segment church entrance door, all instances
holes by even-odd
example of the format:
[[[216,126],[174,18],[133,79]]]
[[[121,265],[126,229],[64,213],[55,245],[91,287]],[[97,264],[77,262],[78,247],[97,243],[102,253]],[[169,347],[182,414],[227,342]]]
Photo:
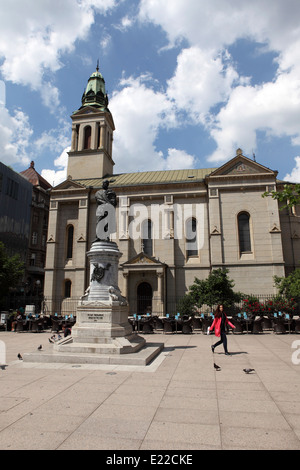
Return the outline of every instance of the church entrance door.
[[[152,311],[152,288],[150,284],[146,282],[143,282],[138,286],[137,291],[137,306],[138,314],[142,314],[151,313]]]

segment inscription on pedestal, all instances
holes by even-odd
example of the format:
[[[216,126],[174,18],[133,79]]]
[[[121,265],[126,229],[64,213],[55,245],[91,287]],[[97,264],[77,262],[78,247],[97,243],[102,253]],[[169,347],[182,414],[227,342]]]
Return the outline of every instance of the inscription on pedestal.
[[[85,316],[86,318],[81,319],[81,322],[95,322],[102,321],[104,317],[104,315],[99,313],[87,313]]]

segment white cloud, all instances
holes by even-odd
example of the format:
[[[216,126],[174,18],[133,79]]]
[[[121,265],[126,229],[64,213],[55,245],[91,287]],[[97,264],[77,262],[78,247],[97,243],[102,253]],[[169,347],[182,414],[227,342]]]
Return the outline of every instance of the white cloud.
[[[140,21],[149,21],[162,27],[167,34],[170,43],[174,44],[184,38],[192,45],[196,45],[203,49],[217,51],[235,42],[236,38],[245,38],[269,44],[271,49],[280,51],[285,48],[295,40],[295,32],[297,33],[299,24],[300,4],[298,0],[254,0],[250,2],[246,0],[232,0],[225,2],[221,0],[196,0],[163,0],[141,0],[140,4],[139,17]]]
[[[133,19],[126,15],[126,16],[122,18],[121,25],[124,30],[132,26],[133,22]]]
[[[121,90],[113,93],[109,107],[114,117],[116,129],[114,140],[114,153],[113,158],[117,162],[115,172],[132,171],[142,171],[151,168],[159,170],[164,168],[166,164],[163,154],[155,149],[155,142],[162,127],[168,128],[174,126],[175,122],[175,116],[172,103],[167,98],[164,93],[154,90],[150,85],[151,81],[151,77],[147,76],[142,76],[138,78],[129,77],[131,78],[121,80]]]
[[[94,8],[98,10],[100,12],[104,14],[109,10],[115,7],[116,5],[116,0],[82,0],[82,4],[85,6]]]
[[[188,166],[193,164],[194,158],[183,150],[170,148],[166,156],[156,147],[161,129],[182,127],[182,114],[187,122],[204,126],[216,143],[216,151],[209,156],[212,161],[219,162],[231,157],[240,146],[247,155],[257,148],[256,134],[258,130],[264,130],[268,136],[287,136],[293,145],[300,145],[300,130],[298,126],[300,115],[300,45],[299,28],[300,0],[230,0],[226,2],[222,0],[141,0],[138,18],[141,24],[151,22],[161,27],[166,33],[170,47],[179,44],[185,48],[180,51],[173,77],[166,83],[166,89],[159,89],[149,75],[122,80],[119,90],[113,93],[110,104],[116,125],[114,148],[116,171],[134,171],[152,168],[157,169],[171,168],[172,164]],[[107,14],[121,2],[114,0],[15,0],[11,2],[2,2],[0,9],[0,69],[5,79],[41,92],[42,102],[52,111],[57,110],[61,99],[54,74],[62,68],[63,54],[74,52],[77,40],[86,40],[95,21],[95,13]],[[239,75],[237,67],[226,51],[238,38],[245,38],[264,45],[265,50],[274,51],[277,56],[277,73],[271,82],[252,86],[249,80]],[[14,161],[27,161],[26,150],[32,137],[28,116],[19,112],[12,116],[4,109],[0,109],[0,145],[3,156]],[[47,131],[36,141],[36,148],[49,148],[57,154],[68,145],[67,127],[64,123],[59,131]],[[137,23],[130,12],[122,18],[118,27],[123,33]],[[107,52],[111,41],[110,31],[104,28],[99,40]],[[60,165],[52,178],[64,170]],[[17,128],[24,141],[24,146],[16,133]]]
[[[68,156],[67,152],[71,151],[70,150],[70,147],[66,147],[62,152],[58,158],[54,161],[54,166],[58,168],[57,170],[45,169],[42,170],[41,174],[52,186],[56,186],[65,180],[66,180],[67,176],[67,170]]]
[[[118,24],[113,25],[116,29],[122,32],[125,32],[135,24],[135,19],[134,17],[130,17],[127,15],[125,16],[124,16]]]
[[[50,72],[56,72],[62,67],[61,58],[62,53],[73,51],[77,40],[86,39],[94,20],[95,11],[104,13],[115,6],[117,0],[51,0],[26,0],[15,0],[11,2],[2,2],[0,9],[0,56],[3,60],[1,71],[5,80],[28,86],[35,90],[40,90],[44,98],[44,104],[50,107],[57,106],[59,102],[58,89],[44,77]]]
[[[16,110],[13,115],[10,115],[8,111],[4,106],[0,106],[0,132],[1,154],[1,161],[8,166],[20,162],[24,165],[28,165],[30,161],[30,157],[27,153],[27,149],[33,132],[30,126],[28,116],[20,110]]]
[[[1,2],[0,11],[0,70],[5,81],[10,81],[18,85],[28,86],[33,90],[40,92],[42,103],[54,114],[59,118],[59,132],[62,132],[62,116],[66,110],[60,106],[60,97],[59,90],[53,81],[55,74],[63,65],[61,61],[62,54],[74,51],[76,41],[86,39],[95,18],[96,13],[104,14],[112,9],[116,4],[116,0],[25,0],[14,0],[10,2]],[[8,163],[17,163],[28,164],[31,157],[26,155],[32,133],[27,115],[18,110],[12,117],[2,105],[0,109],[0,142],[1,160]],[[46,144],[45,134],[37,141],[37,146]],[[52,141],[49,136],[58,130],[48,132],[48,142]],[[55,147],[61,151],[61,142]],[[1,98],[0,104],[5,104]],[[58,137],[60,141],[65,137]]]
[[[284,178],[284,180],[292,183],[300,183],[300,156],[296,156],[298,157],[295,157],[296,166],[294,168],[291,172],[290,174],[286,174],[286,175]]]
[[[169,81],[168,95],[179,109],[187,109],[195,120],[204,123],[211,136],[215,140],[217,148],[210,157],[209,161],[220,162],[232,157],[238,146],[250,154],[257,146],[256,134],[258,130],[266,132],[267,136],[288,136],[293,145],[300,145],[300,130],[298,126],[300,115],[300,31],[299,27],[300,5],[299,0],[275,0],[271,2],[267,0],[232,0],[228,2],[221,0],[163,0],[141,0],[139,18],[141,22],[151,22],[163,28],[167,35],[170,45],[177,45],[183,38],[189,45],[179,56],[175,74]],[[226,49],[241,37],[264,45],[264,51],[273,51],[277,56],[277,75],[268,83],[251,86],[249,79],[237,75],[237,70],[226,53]],[[218,105],[218,109],[212,109],[213,105]]]
[[[299,146],[300,140],[300,129],[298,124],[300,120],[300,90],[298,74],[293,72],[278,75],[276,80],[260,86],[240,86],[234,89],[227,103],[215,118],[215,122],[211,128],[211,134],[217,144],[217,149],[208,159],[217,162],[227,160],[233,153],[234,149],[240,146],[248,154],[255,150],[257,145],[256,130],[265,131],[268,137],[280,137],[285,136],[289,137],[292,143]]]
[[[150,21],[160,26],[166,31],[169,40],[171,44],[176,44],[184,38],[188,40],[191,45],[196,45],[203,49],[212,50],[219,50],[223,45],[232,43],[236,38],[242,36],[247,28],[249,20],[249,15],[251,11],[247,2],[239,0],[233,0],[225,3],[224,0],[196,0],[165,0],[162,2],[159,0],[141,0],[140,7],[139,17],[141,21]],[[260,22],[260,20],[257,9],[253,8],[256,18],[256,22]],[[250,3],[258,3],[255,0]]]
[[[2,80],[0,80],[0,109],[6,105],[6,89],[5,82]]]
[[[106,32],[104,32],[100,41],[100,45],[102,53],[103,54],[107,54],[109,50],[109,46],[111,45],[112,37],[111,35]]]
[[[168,82],[167,94],[169,98],[175,100],[178,109],[185,110],[195,121],[204,122],[205,116],[214,105],[227,100],[230,95],[234,82],[238,80],[238,74],[231,65],[226,63],[228,59],[222,60],[221,55],[214,57],[210,51],[204,51],[195,46],[182,50],[177,60],[177,67],[174,75]]]
[[[195,161],[195,157],[189,154],[183,150],[181,150],[173,148],[169,148],[168,150],[168,154],[165,163],[165,169],[167,170],[186,169],[190,169],[194,167]]]
[[[62,121],[61,119],[59,128],[43,132],[39,138],[33,143],[37,151],[38,152],[42,151],[46,149],[50,150],[51,152],[56,153],[60,152],[69,145],[71,138],[71,127],[69,121]]]

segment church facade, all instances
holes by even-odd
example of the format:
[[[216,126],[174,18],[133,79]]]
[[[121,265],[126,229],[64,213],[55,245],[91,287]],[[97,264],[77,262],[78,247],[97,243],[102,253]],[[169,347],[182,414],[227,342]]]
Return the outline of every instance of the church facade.
[[[117,244],[121,253],[119,268],[119,287],[123,295],[128,299],[131,313],[176,313],[176,302],[185,294],[195,278],[205,279],[214,268],[227,268],[237,290],[249,295],[275,295],[273,276],[285,276],[300,265],[300,223],[296,211],[285,208],[281,210],[277,202],[270,197],[261,197],[265,191],[278,190],[283,183],[277,180],[276,172],[243,155],[239,148],[231,159],[219,168],[140,172],[124,174],[113,174],[114,161],[112,157],[114,126],[113,118],[109,110],[104,80],[98,68],[90,77],[85,92],[82,97],[82,106],[72,114],[72,140],[68,160],[68,179],[52,189],[50,202],[44,294],[50,311],[63,310],[67,311],[71,301],[83,295],[89,284],[89,268],[86,254],[96,236],[96,194],[106,180],[117,196],[117,205],[115,213],[116,229],[111,237]]]

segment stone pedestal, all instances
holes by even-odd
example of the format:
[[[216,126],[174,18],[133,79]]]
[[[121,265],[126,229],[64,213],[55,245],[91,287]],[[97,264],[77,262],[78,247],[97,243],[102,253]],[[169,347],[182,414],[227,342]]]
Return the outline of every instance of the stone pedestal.
[[[54,344],[51,352],[42,350],[37,353],[23,354],[23,362],[46,362],[88,364],[137,365],[146,365],[154,359],[163,349],[163,343],[147,345],[144,338],[132,332],[132,328],[128,321],[128,314],[129,310],[127,300],[122,296],[118,286],[118,268],[120,253],[116,243],[107,241],[97,241],[92,244],[91,250],[87,253],[90,263],[90,284],[86,292],[79,302],[76,313],[76,322],[72,329],[72,335],[62,339]]]
[[[144,338],[132,333],[132,328],[128,321],[128,310],[127,306],[113,305],[108,306],[94,303],[78,305],[77,310],[76,323],[72,329],[72,336],[54,345],[55,350],[64,352],[83,353],[110,354],[123,354],[134,353],[138,351],[144,346],[146,342]]]
[[[82,299],[82,303],[98,302],[108,302],[109,305],[113,301],[119,301],[121,305],[127,305],[126,298],[122,297],[118,287],[118,267],[121,254],[116,243],[107,241],[97,241],[92,244],[91,249],[87,254],[90,264],[90,285]]]
[[[122,295],[118,287],[118,265],[121,254],[116,243],[107,241],[97,241],[92,244],[91,250],[87,253],[90,263],[90,283],[89,287],[77,306],[76,323],[72,329],[72,336],[69,341],[55,344],[54,349],[58,351],[86,353],[111,354],[126,354],[139,351],[147,342],[141,337],[132,333],[132,328],[128,321],[128,302]]]

